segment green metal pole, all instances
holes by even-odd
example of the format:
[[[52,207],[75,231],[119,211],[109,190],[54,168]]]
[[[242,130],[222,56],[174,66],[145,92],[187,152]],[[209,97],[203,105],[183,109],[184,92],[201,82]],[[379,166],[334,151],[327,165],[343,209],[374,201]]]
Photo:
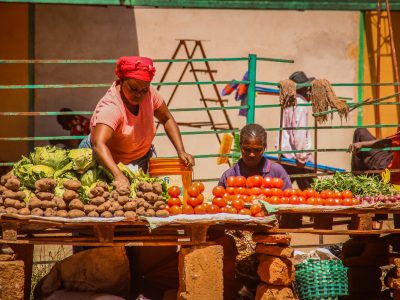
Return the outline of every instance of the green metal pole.
[[[256,84],[256,70],[257,56],[254,54],[249,54],[248,71],[248,78],[250,82],[248,86],[248,105],[249,107],[247,115],[247,124],[249,124],[254,123],[255,119],[255,106]]]
[[[364,46],[365,42],[364,38],[365,26],[364,22],[365,12],[360,10],[360,14],[359,19],[360,17],[359,26],[359,45],[358,66],[358,82],[361,83],[363,82],[364,72]],[[358,121],[357,124],[362,126],[363,122],[363,108],[361,105],[358,109],[357,116]],[[360,84],[360,86],[358,86],[358,103],[362,103],[363,101],[363,88]]]
[[[29,31],[28,42],[28,59],[34,59],[35,55],[35,4],[30,3],[28,6]],[[35,112],[35,90],[30,88],[29,93],[29,97],[28,112]],[[35,132],[35,120],[33,116],[28,117],[28,136],[34,136]],[[32,64],[28,64],[29,84],[32,85],[35,83],[35,66]],[[34,148],[34,141],[28,141],[28,152],[32,152]]]

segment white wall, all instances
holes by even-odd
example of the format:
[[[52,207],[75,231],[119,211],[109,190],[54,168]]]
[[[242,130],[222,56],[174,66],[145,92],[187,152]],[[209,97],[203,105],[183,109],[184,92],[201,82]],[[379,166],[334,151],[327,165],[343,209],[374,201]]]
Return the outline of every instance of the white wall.
[[[257,80],[277,82],[288,77],[293,71],[302,70],[310,76],[327,79],[333,82],[355,82],[357,72],[358,12],[286,11],[167,9],[135,8],[140,55],[156,58],[170,58],[177,46],[177,39],[197,39],[204,40],[203,44],[208,57],[246,57],[250,53],[254,53],[261,57],[286,58],[296,60],[294,64],[266,62],[258,62]],[[319,148],[346,148],[351,141],[353,130],[319,130],[318,141]],[[183,136],[187,151],[194,154],[218,153],[218,144],[214,135]],[[216,79],[221,80],[241,79],[247,67],[245,63],[230,62],[218,63],[211,62],[212,68],[217,70]],[[175,108],[201,106],[200,97],[196,87],[180,87],[170,107]],[[198,159],[195,174],[195,178],[218,177],[228,166],[215,166],[215,159]],[[319,153],[318,162],[336,167],[349,168],[349,155],[345,153]],[[274,109],[256,111],[256,122],[266,127],[279,127],[279,109]],[[177,121],[204,121],[208,119],[206,113],[180,113],[174,114]],[[174,155],[174,150],[165,138],[157,138],[155,142],[159,155]],[[356,99],[356,89],[349,87],[335,89],[338,95]],[[258,95],[256,100],[257,104],[277,103],[279,97]],[[229,111],[231,119],[236,127],[241,128],[245,123],[245,118],[237,116],[237,111]],[[176,81],[183,65],[177,64],[167,81]],[[269,132],[268,137],[269,141],[268,149],[273,150],[277,132]],[[158,63],[156,81],[158,81],[166,65]],[[162,87],[160,92],[165,98],[169,97],[170,88]],[[353,113],[346,124],[355,124],[357,116]],[[193,75],[188,72],[182,81],[193,81]],[[227,97],[230,105],[238,105],[233,96]],[[213,97],[213,89],[204,87],[209,97]],[[332,124],[339,125],[341,121],[335,118]],[[222,113],[212,113],[216,116],[222,116]],[[180,130],[201,130],[186,128]],[[204,75],[200,79],[207,80]]]

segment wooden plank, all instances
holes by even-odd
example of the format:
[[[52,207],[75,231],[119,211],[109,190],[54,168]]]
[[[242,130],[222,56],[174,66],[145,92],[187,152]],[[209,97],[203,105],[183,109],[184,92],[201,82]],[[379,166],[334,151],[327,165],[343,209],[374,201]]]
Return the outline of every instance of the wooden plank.
[[[317,229],[332,229],[333,223],[333,218],[334,217],[317,215],[314,220],[314,228]]]
[[[206,243],[207,233],[209,226],[205,225],[193,225],[195,226],[190,226],[191,234],[191,241],[194,243]]]
[[[114,225],[108,225],[104,226],[95,225],[93,228],[94,233],[99,242],[112,242],[114,237]]]
[[[372,228],[372,219],[374,215],[375,214],[370,213],[366,213],[364,214],[360,214],[353,216],[352,215],[352,220],[350,225],[350,229],[363,230],[371,230]]]

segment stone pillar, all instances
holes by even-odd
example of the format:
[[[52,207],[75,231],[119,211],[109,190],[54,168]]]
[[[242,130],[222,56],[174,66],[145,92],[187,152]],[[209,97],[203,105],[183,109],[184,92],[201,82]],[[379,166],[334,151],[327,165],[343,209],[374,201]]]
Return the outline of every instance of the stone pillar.
[[[267,234],[253,233],[253,241],[257,243],[255,250],[255,252],[260,254],[260,261],[257,272],[262,282],[258,285],[255,299],[258,300],[282,299],[289,300],[296,299],[292,290],[291,286],[295,278],[295,269],[292,263],[289,259],[293,257],[293,249],[290,245],[291,237],[286,234]]]
[[[221,300],[223,299],[223,250],[222,246],[216,245],[211,246],[200,246],[188,248],[182,248],[179,257],[179,272],[180,282],[178,294],[178,299],[185,300],[202,300],[206,299]]]
[[[24,262],[20,260],[8,260],[4,261],[0,261],[0,300],[24,300],[24,282],[25,278],[24,273]]]

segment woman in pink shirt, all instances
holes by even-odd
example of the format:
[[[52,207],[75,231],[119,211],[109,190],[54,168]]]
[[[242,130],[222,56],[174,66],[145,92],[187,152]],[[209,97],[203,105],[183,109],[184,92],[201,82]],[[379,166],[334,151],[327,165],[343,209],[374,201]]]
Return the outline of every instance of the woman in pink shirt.
[[[119,58],[116,69],[116,74],[119,79],[115,81],[97,105],[91,120],[91,134],[81,142],[80,147],[92,147],[97,160],[113,174],[115,180],[128,184],[128,180],[117,167],[118,162],[135,165],[147,172],[149,159],[152,155],[152,142],[155,136],[156,130],[154,116],[163,124],[165,131],[175,148],[179,157],[188,166],[194,166],[194,158],[189,154],[185,152],[180,132],[176,122],[162,98],[150,84],[155,74],[155,70],[152,60],[146,57],[132,56]]]

